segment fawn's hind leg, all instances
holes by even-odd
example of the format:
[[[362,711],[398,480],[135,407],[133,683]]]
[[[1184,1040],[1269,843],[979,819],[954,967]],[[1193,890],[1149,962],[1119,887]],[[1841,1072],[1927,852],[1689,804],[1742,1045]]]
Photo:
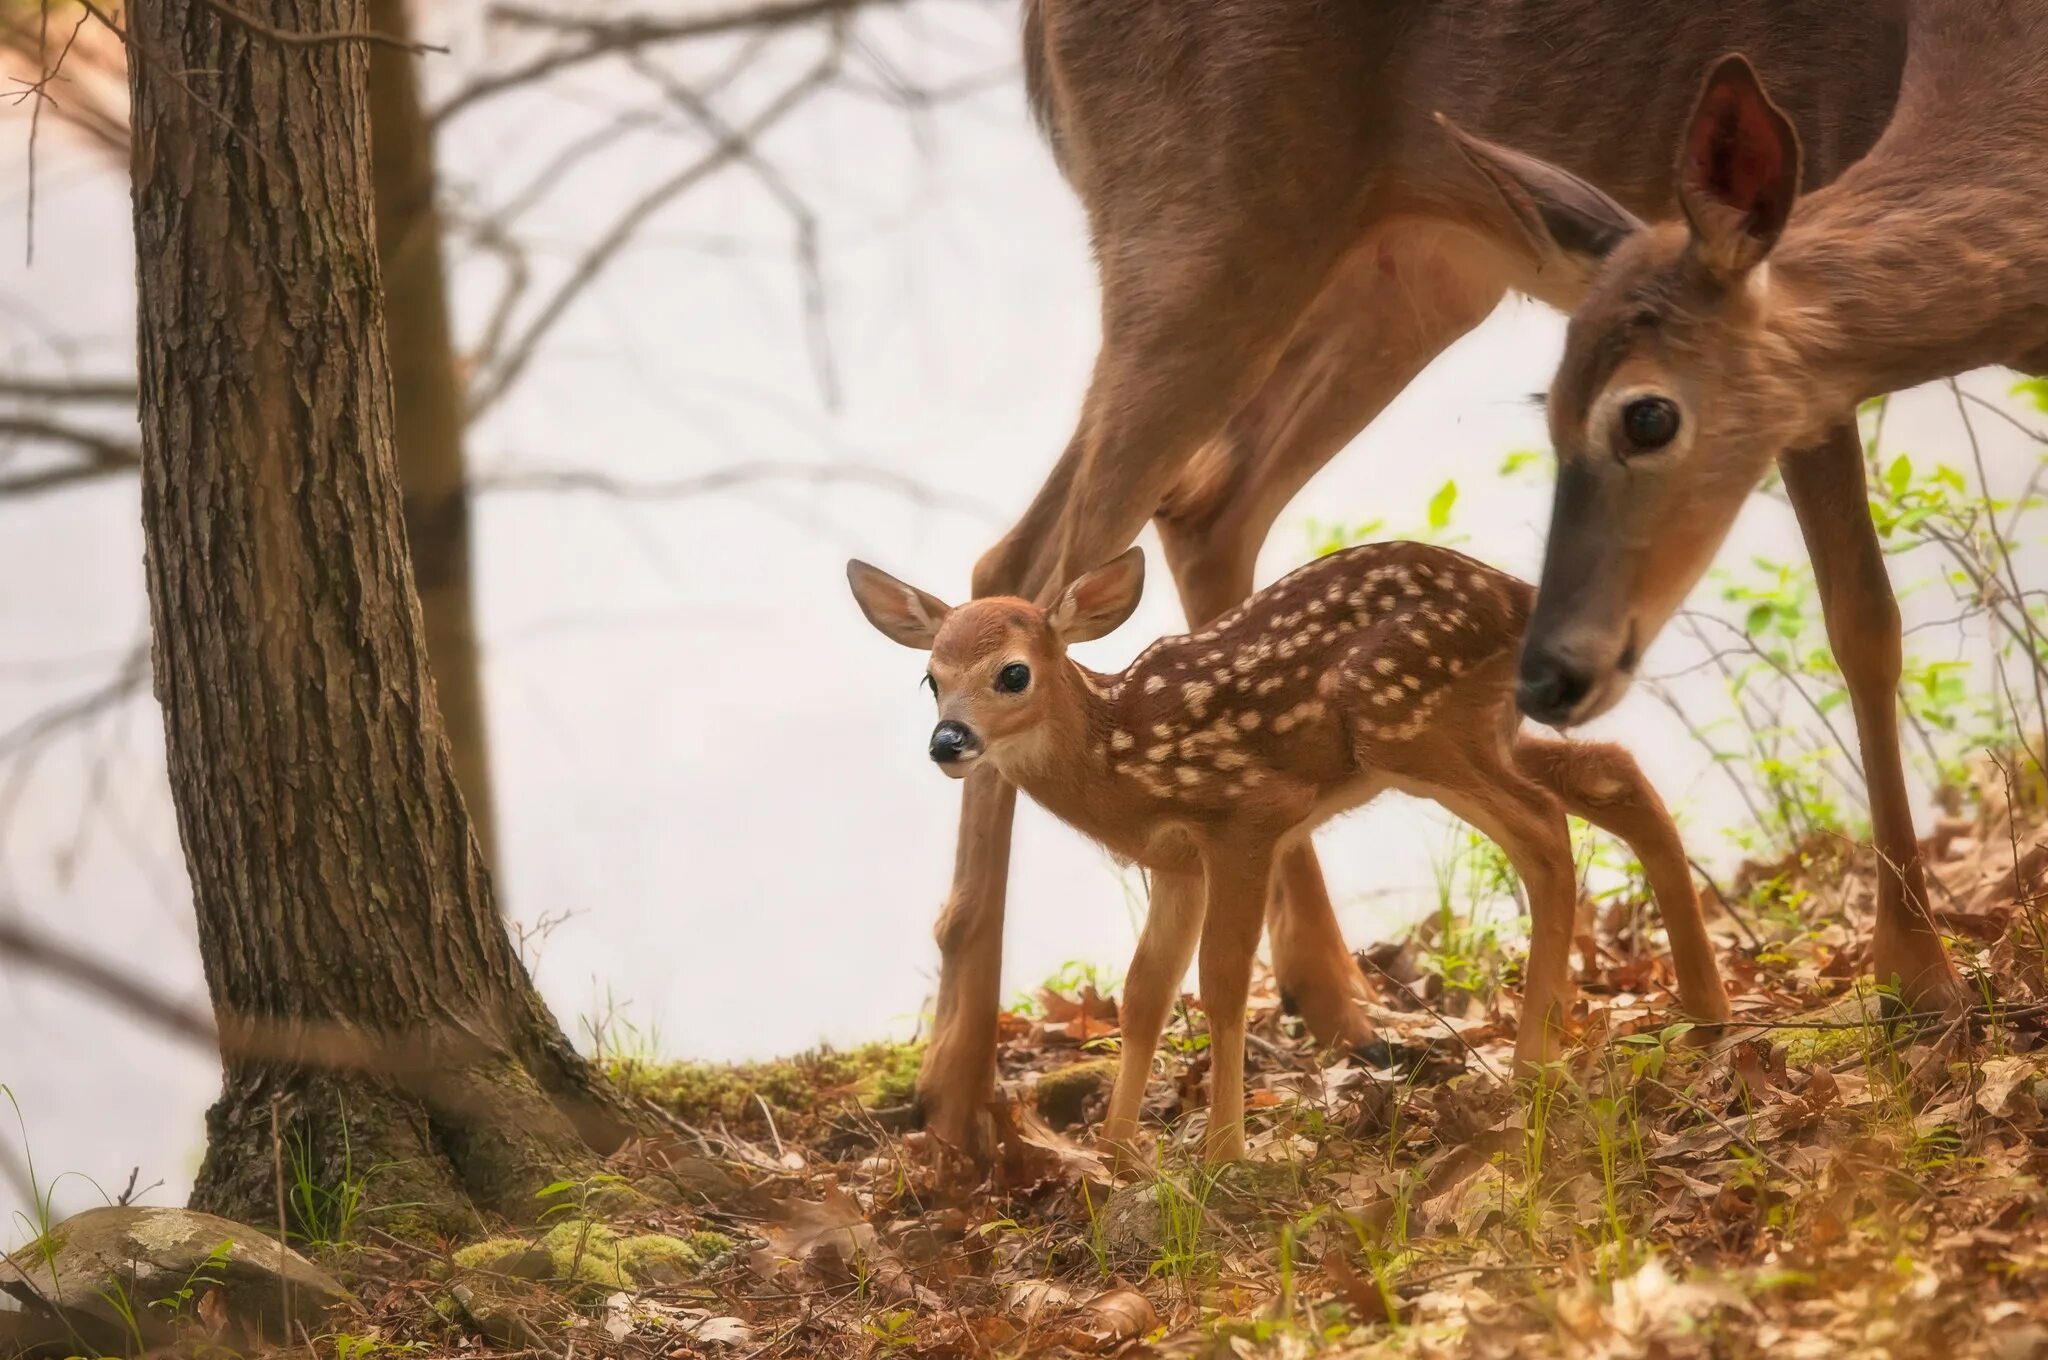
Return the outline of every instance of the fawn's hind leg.
[[[1253,963],[1261,933],[1272,862],[1270,847],[1227,847],[1204,854],[1207,904],[1200,949],[1199,976],[1201,999],[1210,1025],[1210,1102],[1203,1158],[1212,1165],[1242,1158],[1245,1154],[1244,1089],[1246,1010]]]
[[[1524,1074],[1557,1056],[1559,1032],[1574,992],[1569,963],[1577,901],[1577,886],[1563,804],[1556,796],[1508,762],[1452,760],[1434,770],[1421,791],[1493,840],[1505,852],[1528,892],[1532,921],[1530,953],[1525,976],[1524,1002],[1515,1055],[1516,1072]]]
[[[1689,862],[1676,828],[1658,796],[1628,751],[1609,743],[1548,741],[1524,735],[1514,743],[1515,762],[1525,773],[1557,794],[1568,811],[1623,840],[1642,862],[1669,937],[1680,998],[1687,1013],[1700,1020],[1725,1021],[1731,1013],[1700,909]]]

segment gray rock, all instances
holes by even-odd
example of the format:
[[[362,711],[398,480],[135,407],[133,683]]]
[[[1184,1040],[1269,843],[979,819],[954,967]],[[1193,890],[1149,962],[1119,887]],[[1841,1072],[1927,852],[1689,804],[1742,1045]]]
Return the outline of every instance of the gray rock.
[[[350,1296],[334,1277],[259,1230],[207,1214],[173,1208],[126,1206],[88,1210],[58,1224],[44,1237],[13,1253],[0,1270],[0,1288],[21,1302],[24,1323],[47,1332],[50,1340],[102,1351],[120,1352],[164,1343],[191,1329],[238,1333],[244,1339],[288,1340],[299,1324],[317,1332],[324,1310]]]
[[[1110,1253],[1120,1261],[1149,1263],[1161,1256],[1167,1233],[1166,1217],[1162,1205],[1163,1183],[1155,1182],[1122,1187],[1113,1192],[1100,1211],[1099,1231]]]

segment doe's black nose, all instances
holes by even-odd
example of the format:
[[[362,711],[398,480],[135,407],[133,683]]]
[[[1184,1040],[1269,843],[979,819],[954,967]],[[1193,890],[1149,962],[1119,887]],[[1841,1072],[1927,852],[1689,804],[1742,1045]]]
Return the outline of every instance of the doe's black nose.
[[[1522,657],[1516,691],[1517,705],[1523,714],[1539,722],[1554,723],[1568,719],[1592,690],[1595,679],[1587,668],[1552,655],[1529,650]]]
[[[962,724],[952,721],[945,721],[937,725],[932,734],[929,746],[930,757],[936,762],[944,764],[957,762],[978,750],[979,743],[972,732]]]

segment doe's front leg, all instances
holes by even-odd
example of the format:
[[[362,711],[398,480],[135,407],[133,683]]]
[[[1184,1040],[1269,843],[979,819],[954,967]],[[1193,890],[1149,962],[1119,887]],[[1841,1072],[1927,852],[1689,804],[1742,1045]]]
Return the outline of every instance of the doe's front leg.
[[[1207,902],[1199,964],[1201,997],[1210,1026],[1210,1106],[1203,1158],[1212,1166],[1245,1156],[1244,1081],[1246,1008],[1256,949],[1262,932],[1265,900],[1272,861],[1271,846],[1247,852],[1226,851],[1209,855],[1206,862]]]

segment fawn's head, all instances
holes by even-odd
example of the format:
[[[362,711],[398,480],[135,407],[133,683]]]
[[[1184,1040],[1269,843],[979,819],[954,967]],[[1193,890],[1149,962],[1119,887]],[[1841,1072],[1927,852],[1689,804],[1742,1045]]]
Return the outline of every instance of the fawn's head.
[[[863,562],[850,561],[847,574],[855,599],[870,623],[891,640],[931,653],[925,679],[936,699],[939,719],[928,744],[931,757],[949,776],[961,777],[984,756],[999,769],[1014,768],[1045,752],[1061,718],[1076,711],[1070,702],[1075,675],[1065,647],[1109,634],[1129,617],[1140,599],[1144,577],[1142,550],[1133,548],[1110,563],[1075,580],[1049,610],[1019,598],[991,597],[953,607]]]
[[[1517,692],[1528,715],[1554,725],[1581,721],[1609,708],[1625,690],[1641,654],[1706,568],[1744,501],[1780,452],[1816,436],[1834,412],[1800,374],[1771,323],[1775,300],[1766,261],[1799,192],[1800,148],[1790,121],[1766,96],[1746,59],[1729,55],[1709,74],[1686,127],[1677,172],[1682,221],[1646,226],[1595,187],[1553,166],[1451,131],[1473,164],[1488,176],[1545,266],[1578,270],[1590,284],[1568,327],[1565,354],[1548,397],[1548,418],[1558,461],[1558,482],[1537,605],[1525,641]]]

